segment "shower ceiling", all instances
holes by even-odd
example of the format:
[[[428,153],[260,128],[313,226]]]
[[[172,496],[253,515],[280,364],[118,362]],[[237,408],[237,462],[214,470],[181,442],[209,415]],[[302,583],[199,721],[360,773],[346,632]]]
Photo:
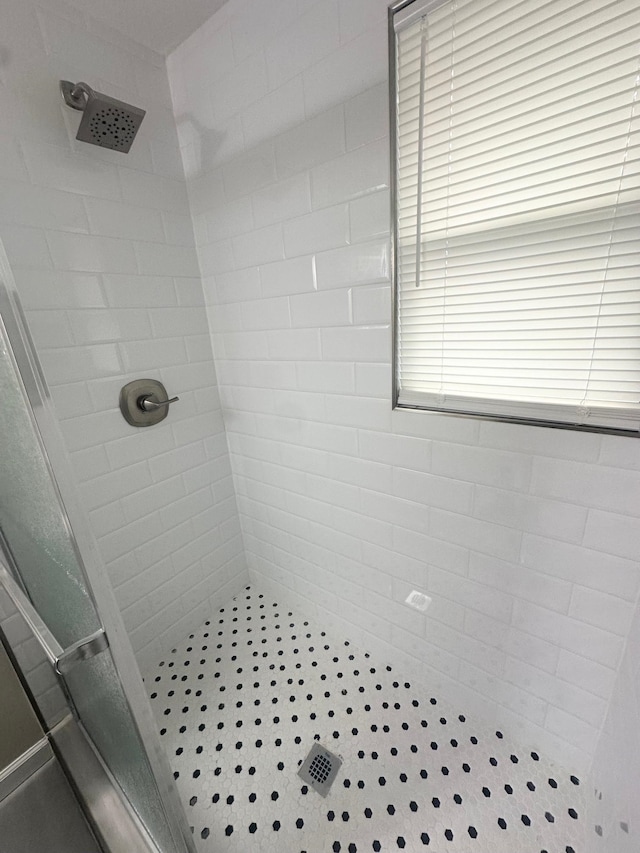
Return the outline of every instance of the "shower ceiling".
[[[135,0],[68,0],[72,5],[103,23],[121,31],[136,41],[162,54],[167,54],[197,29],[223,5],[226,0]]]

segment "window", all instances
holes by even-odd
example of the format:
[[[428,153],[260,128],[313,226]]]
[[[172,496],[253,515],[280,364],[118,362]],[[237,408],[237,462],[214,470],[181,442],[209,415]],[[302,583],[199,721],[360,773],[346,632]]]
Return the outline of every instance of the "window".
[[[604,430],[640,430],[640,9],[637,0],[466,0],[416,2],[395,5],[391,17],[396,122],[394,159],[396,332],[395,353],[396,405]]]

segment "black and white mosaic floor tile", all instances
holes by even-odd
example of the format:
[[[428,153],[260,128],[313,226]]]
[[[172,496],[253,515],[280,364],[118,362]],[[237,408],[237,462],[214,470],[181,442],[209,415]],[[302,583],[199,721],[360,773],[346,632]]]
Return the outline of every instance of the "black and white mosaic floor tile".
[[[423,686],[398,678],[391,667],[380,666],[371,656],[336,638],[250,587],[165,658],[147,681],[161,731],[200,853],[355,853],[359,851],[433,851],[443,853],[583,853],[583,791],[578,778],[558,769],[534,752],[521,750],[499,731],[486,729],[427,693]],[[296,773],[316,740],[344,761],[326,799],[305,785]]]

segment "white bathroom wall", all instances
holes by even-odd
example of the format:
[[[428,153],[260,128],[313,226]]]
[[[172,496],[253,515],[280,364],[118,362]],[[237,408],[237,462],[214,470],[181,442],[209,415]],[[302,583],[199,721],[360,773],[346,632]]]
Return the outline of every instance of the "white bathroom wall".
[[[225,599],[243,584],[247,577],[184,179],[163,58],[56,1],[2,0],[0,11],[0,238],[4,242],[52,394],[81,492],[139,660],[144,664],[206,617],[212,600]],[[104,92],[147,109],[147,116],[128,156],[74,141],[80,114],[64,107],[57,87],[60,78],[85,81]],[[136,430],[124,421],[118,409],[119,388],[128,380],[146,376],[162,379],[171,395],[181,396],[162,425]]]
[[[627,645],[613,692],[609,710],[593,762],[593,784],[596,798],[591,804],[589,817],[598,835],[607,839],[607,848],[619,853],[635,853],[638,849],[638,819],[640,780],[640,611],[636,611]]]
[[[325,621],[338,622],[356,641],[374,647],[442,692],[583,772],[589,765],[606,715],[639,590],[640,443],[634,439],[503,424],[391,409],[386,10],[383,0],[232,0],[169,57],[169,74],[213,336],[220,385],[250,572],[282,594],[299,597]],[[424,617],[401,603],[414,587],[431,595],[434,601]]]

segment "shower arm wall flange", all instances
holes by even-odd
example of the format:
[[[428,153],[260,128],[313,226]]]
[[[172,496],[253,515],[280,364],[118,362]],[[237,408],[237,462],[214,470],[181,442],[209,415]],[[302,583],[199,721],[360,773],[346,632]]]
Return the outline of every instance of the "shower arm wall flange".
[[[93,90],[88,84],[81,82],[74,84],[69,81],[63,80],[60,83],[60,88],[65,104],[74,109],[81,111],[85,109],[89,98],[94,94]]]

